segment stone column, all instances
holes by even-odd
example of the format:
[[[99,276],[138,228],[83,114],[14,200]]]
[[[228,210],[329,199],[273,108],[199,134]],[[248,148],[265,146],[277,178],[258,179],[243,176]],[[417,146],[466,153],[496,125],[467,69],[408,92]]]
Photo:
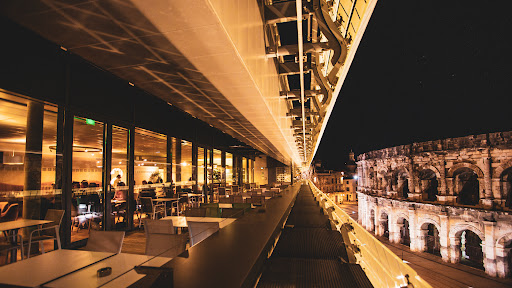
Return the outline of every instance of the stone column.
[[[489,209],[490,207],[492,210],[493,202],[492,181],[491,182],[492,177],[491,166],[491,162],[490,151],[487,151],[488,155],[486,155],[488,156],[483,158],[484,166],[484,195],[485,199],[481,199],[482,203],[485,207]]]
[[[511,248],[496,248],[496,264],[497,276],[501,278],[505,278],[509,277],[511,273],[508,260],[508,256],[511,250]]]
[[[450,262],[453,263],[459,263],[461,258],[461,254],[460,244],[461,240],[460,237],[451,237],[449,238],[450,242],[450,247],[449,251],[450,255]]]
[[[441,244],[440,251],[443,261],[448,262],[450,261],[450,253],[449,224],[448,214],[445,212],[443,212],[439,215],[440,219],[441,232],[439,230],[440,246]]]
[[[486,238],[481,240],[483,241],[482,245],[484,260],[484,264],[485,272],[489,275],[496,277],[497,273],[496,268],[496,260],[495,241],[496,243],[495,235],[496,221],[483,221],[484,225],[484,236]]]
[[[446,170],[445,163],[444,155],[442,155],[440,160],[439,163],[439,167],[440,177],[439,182],[440,180],[440,195],[444,196],[448,195],[447,192],[446,174]]]
[[[418,251],[417,246],[418,237],[417,234],[417,219],[416,210],[414,206],[415,205],[410,205],[408,209],[409,219],[409,223],[410,245],[410,250],[413,251]]]
[[[400,224],[394,223],[390,225],[389,226],[389,238],[390,242],[395,243],[400,243],[402,235],[401,234],[401,230],[404,225],[405,224]]]
[[[417,232],[417,240],[416,245],[417,251],[422,252],[426,251],[427,249],[426,241],[428,233],[428,229],[421,229],[421,227],[418,227]]]

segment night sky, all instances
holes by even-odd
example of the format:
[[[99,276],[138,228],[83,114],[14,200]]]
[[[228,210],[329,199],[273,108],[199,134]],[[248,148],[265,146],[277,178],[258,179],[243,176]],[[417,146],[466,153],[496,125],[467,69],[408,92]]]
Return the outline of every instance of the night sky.
[[[380,0],[377,4],[335,106],[315,157],[321,160],[328,169],[339,169],[347,159],[348,153],[352,149],[357,155],[368,151],[415,142],[463,136],[482,133],[512,130],[512,95],[511,91],[512,73],[512,21],[508,10],[503,7],[480,1],[392,1]]]

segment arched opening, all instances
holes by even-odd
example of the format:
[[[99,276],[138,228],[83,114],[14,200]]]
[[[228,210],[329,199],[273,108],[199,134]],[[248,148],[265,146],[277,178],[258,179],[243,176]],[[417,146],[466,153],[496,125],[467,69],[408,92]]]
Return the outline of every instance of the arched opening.
[[[409,223],[407,219],[403,218],[401,218],[398,222],[398,223],[400,227],[400,243],[407,246],[410,246],[410,240]]]
[[[398,193],[397,193],[399,198],[407,198],[408,196],[409,190],[408,173],[403,168],[398,170],[393,173],[392,184]]]
[[[480,269],[484,269],[483,264],[483,258],[482,241],[478,235],[470,230],[464,230],[460,236],[461,263],[470,266]]]
[[[380,220],[381,230],[382,236],[387,239],[389,239],[389,218],[387,214],[385,213],[384,212],[381,216]]]
[[[370,231],[372,231],[372,233],[375,229],[375,213],[373,209],[370,212]]]
[[[439,256],[441,256],[440,251],[440,246],[441,248],[440,241],[439,232],[437,228],[434,224],[430,223],[429,222],[426,228],[427,228],[427,234],[425,238],[426,244],[426,252],[429,253]]]
[[[421,171],[420,170],[419,177],[422,191],[426,194],[426,199],[423,200],[431,201],[435,201],[437,200],[438,190],[438,180],[437,180],[435,172],[430,169],[425,169]]]
[[[500,177],[501,186],[504,197],[506,194],[506,199],[505,206],[509,208],[512,208],[512,166],[504,171],[503,172]]]
[[[459,169],[454,173],[455,185],[455,190],[458,195],[458,203],[465,205],[475,205],[479,203],[479,186],[478,175],[472,169],[464,167]]]

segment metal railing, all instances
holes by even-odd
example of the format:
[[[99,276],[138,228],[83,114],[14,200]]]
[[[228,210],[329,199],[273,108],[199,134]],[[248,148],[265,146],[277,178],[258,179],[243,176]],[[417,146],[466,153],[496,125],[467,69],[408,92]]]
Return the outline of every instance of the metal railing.
[[[431,285],[424,280],[406,263],[361,226],[344,211],[340,208],[325,194],[316,187],[312,181],[308,180],[309,185],[314,193],[315,197],[323,208],[330,213],[331,220],[335,223],[338,231],[343,234],[342,229],[346,232],[351,243],[346,243],[347,248],[352,250],[356,259],[356,263],[360,265],[375,288],[376,287],[400,287],[431,288]]]

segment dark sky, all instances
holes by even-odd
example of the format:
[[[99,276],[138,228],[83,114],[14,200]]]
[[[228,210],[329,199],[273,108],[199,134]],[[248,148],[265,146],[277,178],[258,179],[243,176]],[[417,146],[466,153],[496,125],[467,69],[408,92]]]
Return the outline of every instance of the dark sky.
[[[323,162],[329,169],[338,169],[346,160],[348,152],[352,149],[357,155],[368,151],[420,141],[432,140],[491,132],[512,130],[512,94],[511,90],[512,76],[512,23],[508,10],[503,7],[480,1],[392,1],[380,0],[377,4],[335,106],[315,157]]]

